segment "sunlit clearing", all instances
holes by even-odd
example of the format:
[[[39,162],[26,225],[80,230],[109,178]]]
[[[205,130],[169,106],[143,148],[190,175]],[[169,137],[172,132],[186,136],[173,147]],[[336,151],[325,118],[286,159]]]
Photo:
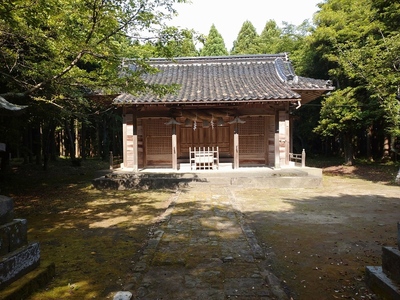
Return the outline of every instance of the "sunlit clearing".
[[[68,283],[67,285],[51,288],[37,296],[33,295],[31,300],[42,299],[75,299],[79,296],[79,299],[93,299],[99,297],[99,293],[93,291],[93,286],[87,281],[81,281],[74,283]]]
[[[117,216],[119,217],[108,218],[104,220],[97,222],[95,222],[89,225],[89,228],[108,228],[117,225],[121,223],[126,222],[130,219],[126,216]]]

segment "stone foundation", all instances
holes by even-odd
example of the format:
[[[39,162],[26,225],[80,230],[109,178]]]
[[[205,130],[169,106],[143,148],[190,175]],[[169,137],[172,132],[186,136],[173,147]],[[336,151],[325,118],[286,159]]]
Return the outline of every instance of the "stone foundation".
[[[390,247],[382,247],[382,266],[366,266],[366,277],[367,283],[373,292],[383,299],[400,300],[400,231],[400,223],[398,223],[398,248]]]

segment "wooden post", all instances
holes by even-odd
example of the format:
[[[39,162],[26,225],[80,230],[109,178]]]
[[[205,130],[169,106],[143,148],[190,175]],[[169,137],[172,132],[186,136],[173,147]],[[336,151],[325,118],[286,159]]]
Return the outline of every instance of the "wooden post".
[[[275,162],[274,166],[276,169],[280,169],[280,151],[279,146],[280,142],[279,135],[279,111],[276,111],[275,114],[275,125],[274,144],[274,152]]]
[[[123,154],[122,152],[123,158],[123,163],[122,167],[126,167],[128,166],[127,157],[127,127],[126,118],[124,114],[123,117],[123,126],[122,130],[123,146]]]
[[[306,157],[305,149],[302,150],[301,162],[301,166],[304,167],[305,167],[305,163]]]
[[[173,170],[177,170],[178,169],[177,158],[177,143],[176,128],[176,124],[172,124],[172,168]]]
[[[137,126],[137,119],[136,114],[133,118],[133,171],[136,172],[138,171],[138,138],[137,131],[138,133]]]

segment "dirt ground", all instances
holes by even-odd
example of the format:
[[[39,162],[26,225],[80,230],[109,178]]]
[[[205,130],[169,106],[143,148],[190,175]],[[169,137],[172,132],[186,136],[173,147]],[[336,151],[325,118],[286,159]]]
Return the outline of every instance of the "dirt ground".
[[[316,189],[290,190],[246,190],[237,192],[236,196],[247,219],[255,230],[259,241],[265,247],[271,269],[285,284],[292,299],[373,299],[373,295],[365,285],[365,265],[381,265],[381,248],[386,245],[397,246],[397,223],[400,219],[400,188],[382,183],[375,183],[368,180],[325,175],[323,187]]]
[[[397,223],[400,219],[400,187],[389,184],[394,174],[373,168],[358,168],[337,166],[324,169],[323,187],[315,189],[249,189],[233,190],[234,198],[267,254],[268,263],[273,273],[280,278],[288,294],[294,299],[375,299],[364,282],[365,265],[381,265],[381,246],[397,246]],[[32,296],[30,300],[57,299],[112,299],[112,291],[119,290],[131,278],[132,266],[140,255],[147,241],[158,224],[159,217],[169,205],[173,191],[99,191],[94,189],[90,182],[94,177],[95,169],[69,168],[63,172],[45,173],[37,171],[23,177],[17,172],[3,180],[9,187],[1,186],[0,192],[14,198],[17,218],[28,218],[29,239],[40,241],[43,260],[56,262],[56,277],[46,288]]]

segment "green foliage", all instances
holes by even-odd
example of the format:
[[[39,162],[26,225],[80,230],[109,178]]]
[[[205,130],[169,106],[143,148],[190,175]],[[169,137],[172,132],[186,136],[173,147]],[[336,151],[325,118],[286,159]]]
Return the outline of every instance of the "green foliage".
[[[134,84],[127,84],[126,79],[120,76],[119,67],[123,58],[129,56],[132,42],[141,44],[145,40],[163,40],[169,33],[163,23],[175,13],[173,6],[174,2],[184,2],[180,0],[147,1],[139,0],[130,1],[118,0],[107,1],[93,0],[66,0],[32,1],[29,6],[22,0],[0,2],[0,52],[4,55],[0,56],[0,92],[6,99],[11,95],[26,95],[62,106],[70,99],[74,101],[88,91],[102,91],[106,93],[114,93],[123,90],[130,92],[147,90],[153,88],[140,81],[140,77],[132,74]],[[140,62],[142,70],[149,70],[144,61]],[[135,52],[139,55],[146,52]]]
[[[260,53],[259,50],[259,37],[257,33],[256,29],[253,24],[249,21],[245,21],[242,26],[237,38],[234,42],[231,52],[232,55],[239,54],[256,54]]]
[[[29,148],[29,155],[46,156],[54,143],[55,130],[64,130],[71,157],[74,151],[73,120],[85,127],[84,131],[91,135],[90,130],[99,132],[103,127],[102,138],[95,137],[96,141],[102,139],[103,150],[94,149],[91,153],[109,153],[109,136],[116,137],[111,124],[118,123],[118,116],[110,111],[111,99],[101,104],[95,99],[99,93],[113,95],[122,91],[131,93],[152,92],[159,95],[175,91],[175,86],[150,85],[143,81],[140,75],[146,72],[158,72],[148,64],[148,58],[161,53],[166,56],[177,55],[177,51],[192,55],[194,47],[190,44],[191,32],[168,27],[163,23],[177,13],[172,6],[177,2],[185,2],[185,0],[106,0],[39,0],[35,1],[17,0],[0,1],[0,95],[13,103],[28,104],[29,108],[14,127],[20,129],[19,133],[8,134],[5,129],[0,131],[0,139],[16,151],[22,142],[27,146],[26,135],[35,134],[34,154]],[[135,61],[136,68],[128,68],[123,66],[124,57]],[[9,128],[8,122],[0,122],[0,128]]]
[[[376,116],[383,113],[387,122],[387,129],[390,134],[399,135],[400,115],[400,108],[399,103],[395,98],[398,93],[400,85],[400,78],[399,74],[400,60],[398,53],[400,52],[400,35],[397,30],[400,17],[399,4],[386,1],[348,0],[330,0],[322,4],[321,10],[316,17],[317,27],[313,35],[314,48],[331,67],[330,74],[336,77],[341,88],[348,86],[356,87],[361,86],[366,88],[372,101],[378,101],[379,105],[374,107]]]
[[[322,107],[320,113],[320,119],[319,124],[314,130],[323,136],[334,136],[344,132],[354,132],[354,130],[360,127],[363,114],[360,101],[357,98],[357,90],[349,87],[348,88],[335,91],[322,102]]]
[[[201,50],[201,55],[204,56],[223,56],[228,55],[228,52],[225,46],[225,42],[224,42],[223,38],[216,28],[214,24],[213,24],[210,29],[209,33],[205,41],[204,46]]]
[[[266,24],[259,38],[260,48],[260,52],[262,53],[269,54],[273,54],[283,52],[287,51],[285,50],[282,51],[282,41],[281,37],[282,33],[282,29],[278,27],[275,21],[273,20],[269,20]]]

